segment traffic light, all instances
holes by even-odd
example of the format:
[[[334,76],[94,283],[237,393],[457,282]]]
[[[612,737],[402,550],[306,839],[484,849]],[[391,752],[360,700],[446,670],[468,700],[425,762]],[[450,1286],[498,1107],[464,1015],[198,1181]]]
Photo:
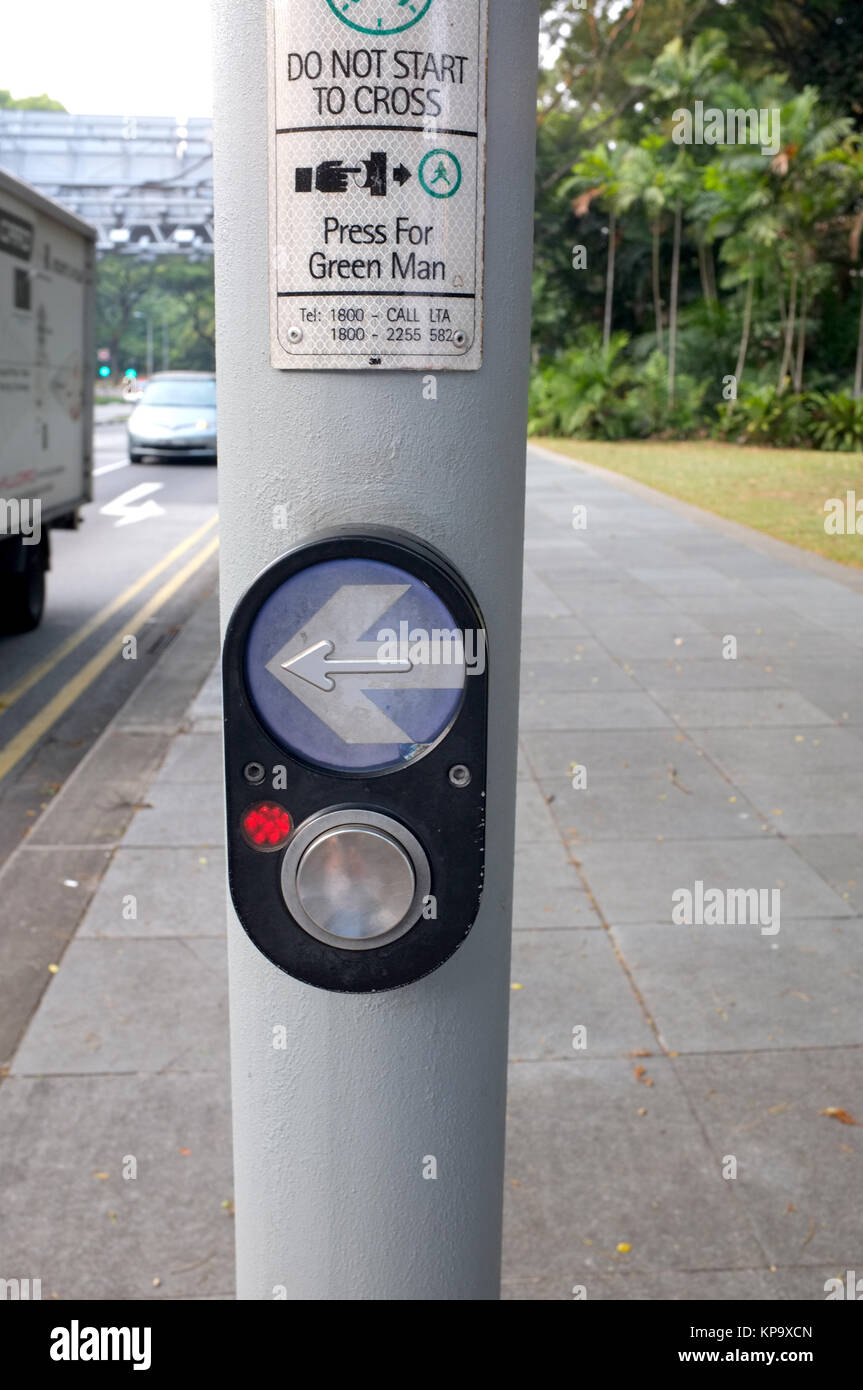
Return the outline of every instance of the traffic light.
[[[133,380],[137,379],[137,370],[133,368],[127,368],[125,372],[125,378],[129,380]]]
[[[111,376],[111,370],[110,366],[106,365],[102,365],[99,369],[99,374],[100,378],[105,378]]]

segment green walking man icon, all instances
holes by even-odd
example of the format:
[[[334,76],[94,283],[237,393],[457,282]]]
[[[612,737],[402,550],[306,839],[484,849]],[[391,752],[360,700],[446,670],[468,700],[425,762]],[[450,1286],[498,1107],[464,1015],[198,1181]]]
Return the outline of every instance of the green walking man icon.
[[[430,196],[440,199],[447,199],[457,194],[462,182],[462,169],[459,161],[453,153],[445,149],[435,149],[428,152],[421,161],[419,168],[419,180],[422,187]]]
[[[443,161],[439,161],[435,175],[431,182],[431,187],[443,180],[448,187],[452,188],[452,182],[447,173],[446,167]]]

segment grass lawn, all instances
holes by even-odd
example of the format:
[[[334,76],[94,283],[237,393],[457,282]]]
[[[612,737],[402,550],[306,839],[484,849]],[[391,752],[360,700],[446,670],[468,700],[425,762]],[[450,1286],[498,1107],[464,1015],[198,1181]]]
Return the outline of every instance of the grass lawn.
[[[687,442],[591,442],[538,438],[530,441],[560,453],[620,473],[693,504],[819,554],[834,561],[863,568],[863,511],[857,520],[862,534],[832,535],[825,533],[825,502],[853,492],[863,502],[863,454],[747,447],[709,441]]]

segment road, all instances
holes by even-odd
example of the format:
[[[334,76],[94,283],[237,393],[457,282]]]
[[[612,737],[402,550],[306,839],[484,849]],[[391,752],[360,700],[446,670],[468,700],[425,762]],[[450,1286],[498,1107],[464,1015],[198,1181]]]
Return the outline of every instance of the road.
[[[33,633],[0,637],[0,864],[4,861],[148,670],[157,656],[217,580],[216,469],[210,463],[128,465],[123,424],[106,424],[95,427],[94,501],[82,510],[82,527],[76,532],[52,531],[52,562],[43,624]],[[123,640],[135,636],[137,646]]]

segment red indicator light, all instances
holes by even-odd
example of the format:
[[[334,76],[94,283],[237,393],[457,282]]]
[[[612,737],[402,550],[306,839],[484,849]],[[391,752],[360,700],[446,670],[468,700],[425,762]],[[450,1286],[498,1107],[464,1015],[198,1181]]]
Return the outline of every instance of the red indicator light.
[[[263,851],[270,851],[280,849],[289,838],[292,830],[292,822],[289,813],[277,803],[261,802],[249,808],[244,814],[242,820],[243,833],[250,846]]]

